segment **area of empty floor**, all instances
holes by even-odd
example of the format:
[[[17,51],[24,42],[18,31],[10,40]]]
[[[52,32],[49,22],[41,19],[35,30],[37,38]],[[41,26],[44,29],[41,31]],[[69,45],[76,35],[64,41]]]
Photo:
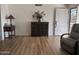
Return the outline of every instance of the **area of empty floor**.
[[[0,42],[0,52],[11,52],[12,54],[19,55],[62,55],[69,54],[67,53],[61,49],[60,45],[60,41],[59,37],[28,37],[22,36],[24,37],[20,36],[22,37],[16,37],[12,39],[8,39]]]

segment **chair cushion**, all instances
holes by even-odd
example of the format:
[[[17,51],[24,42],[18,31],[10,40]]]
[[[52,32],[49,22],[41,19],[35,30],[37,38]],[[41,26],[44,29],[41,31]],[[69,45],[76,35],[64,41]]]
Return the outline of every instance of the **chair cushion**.
[[[75,32],[71,32],[70,37],[71,38],[75,39],[79,39],[79,33]]]
[[[66,45],[67,46],[71,48],[74,48],[75,44],[75,43],[78,41],[70,38],[63,38],[62,40],[61,38],[61,43]]]
[[[79,32],[79,24],[74,24],[72,27],[71,33],[72,32]]]

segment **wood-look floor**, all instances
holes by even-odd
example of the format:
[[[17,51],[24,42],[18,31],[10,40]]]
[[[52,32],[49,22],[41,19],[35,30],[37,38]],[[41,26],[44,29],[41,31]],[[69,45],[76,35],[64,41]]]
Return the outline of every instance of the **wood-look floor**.
[[[60,41],[59,37],[14,37],[16,38],[5,40],[6,41],[1,41],[0,44],[0,51],[9,51],[15,54],[16,55],[63,55],[67,54],[65,51],[61,50],[60,45]]]

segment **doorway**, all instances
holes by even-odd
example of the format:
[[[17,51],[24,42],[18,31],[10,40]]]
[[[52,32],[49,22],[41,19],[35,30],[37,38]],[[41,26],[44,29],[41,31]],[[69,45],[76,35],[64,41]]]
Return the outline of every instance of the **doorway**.
[[[56,36],[54,35],[59,36],[63,34],[63,33],[67,33],[68,31],[69,23],[68,25],[69,21],[69,17],[67,16],[69,16],[68,11],[68,9],[62,8],[55,8],[54,12],[54,16],[53,27],[53,35]]]

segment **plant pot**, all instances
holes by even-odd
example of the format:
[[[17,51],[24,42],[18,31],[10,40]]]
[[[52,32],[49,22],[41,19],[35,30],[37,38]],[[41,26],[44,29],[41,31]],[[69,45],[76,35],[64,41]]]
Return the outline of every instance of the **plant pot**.
[[[38,22],[41,22],[41,18],[38,18]]]
[[[40,18],[38,21],[39,22],[41,22]]]

